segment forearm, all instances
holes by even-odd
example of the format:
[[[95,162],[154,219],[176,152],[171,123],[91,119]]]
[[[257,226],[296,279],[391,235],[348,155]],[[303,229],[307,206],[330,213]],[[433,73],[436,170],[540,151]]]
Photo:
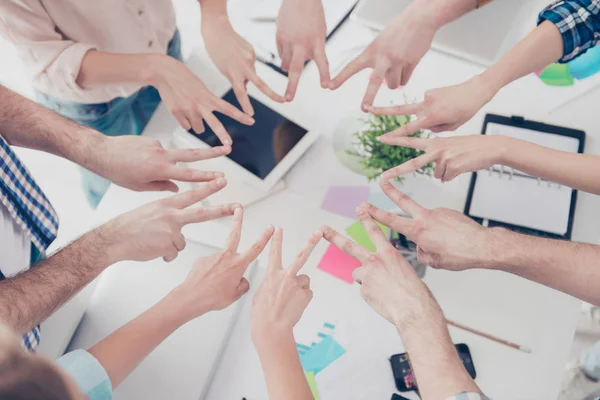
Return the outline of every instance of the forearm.
[[[590,193],[600,194],[600,156],[574,153],[555,150],[524,141],[511,138],[506,138],[501,164],[505,165],[543,179]]]
[[[110,378],[113,389],[120,385],[127,376],[163,341],[187,321],[177,313],[178,305],[169,295],[154,306],[136,318],[102,340],[88,350],[102,365]]]
[[[413,321],[396,324],[406,350],[410,358],[410,362],[415,374],[422,400],[442,400],[466,392],[481,392],[462,364],[451,340],[443,313],[436,304],[429,312],[423,314]]]
[[[519,78],[539,70],[545,67],[561,58],[563,54],[563,39],[561,34],[555,25],[549,21],[545,21],[513,48],[497,63],[484,72],[480,77],[485,84],[495,93],[508,84]]]
[[[490,231],[496,251],[490,251],[488,263],[482,262],[483,266],[508,272],[555,289],[596,305],[600,305],[600,270],[598,266],[600,262],[600,246],[574,242],[547,239],[515,233],[504,229],[492,228]]]
[[[0,134],[12,145],[43,151],[68,159],[84,167],[90,167],[94,152],[100,147],[105,139],[103,135],[96,131],[77,124],[19,95],[0,85]]]
[[[41,262],[31,269],[17,276],[0,281],[0,320],[9,325],[16,331],[20,333],[25,333],[43,321],[62,305],[75,295],[101,272],[112,263],[106,251],[101,234],[96,230],[83,236],[68,246]]]
[[[254,340],[256,345],[267,384],[267,386],[270,400],[312,400],[313,396],[305,376],[298,354],[292,331],[280,334],[270,334]]]

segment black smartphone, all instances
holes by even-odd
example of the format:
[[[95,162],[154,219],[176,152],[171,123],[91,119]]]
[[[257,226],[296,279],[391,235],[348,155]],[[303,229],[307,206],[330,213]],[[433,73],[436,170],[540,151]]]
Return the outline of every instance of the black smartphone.
[[[390,361],[392,370],[397,389],[401,392],[414,391],[418,391],[418,389],[415,376],[410,363],[410,359],[407,353],[402,353],[391,356]],[[469,347],[465,344],[456,344],[455,347],[462,362],[469,375],[474,379],[476,378],[476,373]]]

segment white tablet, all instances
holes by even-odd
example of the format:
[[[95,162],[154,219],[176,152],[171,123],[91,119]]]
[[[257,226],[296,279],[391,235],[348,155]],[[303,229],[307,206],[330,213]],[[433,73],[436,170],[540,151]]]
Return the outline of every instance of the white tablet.
[[[269,192],[294,164],[315,141],[318,137],[318,133],[302,127],[297,121],[293,121],[270,108],[254,98],[249,97],[255,112],[254,118],[256,122],[251,126],[244,125],[222,114],[217,115],[220,120],[232,138],[232,151],[227,157],[223,157],[213,160],[202,161],[202,168],[223,171],[228,178],[245,183],[262,192]],[[206,125],[206,131],[199,135],[192,131],[188,132],[180,128],[174,133],[179,146],[195,147],[220,146],[221,142],[210,128]],[[233,92],[230,88],[222,97],[226,101],[241,109]]]

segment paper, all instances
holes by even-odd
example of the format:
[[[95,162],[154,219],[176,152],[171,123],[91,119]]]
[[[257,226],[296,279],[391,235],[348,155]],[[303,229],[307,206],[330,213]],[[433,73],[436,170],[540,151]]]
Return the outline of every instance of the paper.
[[[334,340],[332,336],[328,336],[311,347],[311,349],[305,353],[300,355],[300,360],[303,367],[304,371],[312,371],[316,375],[344,354],[345,350],[341,345]]]
[[[352,284],[354,281],[352,277],[352,274],[354,270],[362,265],[359,261],[345,254],[334,245],[330,245],[320,262],[317,268],[330,274],[348,283]]]
[[[369,193],[369,188],[366,186],[333,186],[328,191],[323,201],[321,208],[327,211],[354,219],[356,218],[356,207],[368,199]]]
[[[315,373],[313,371],[305,372],[306,378],[312,393],[315,400],[319,400],[319,394],[317,388],[315,377]]]
[[[345,230],[351,238],[358,244],[364,247],[370,251],[375,253],[376,249],[367,232],[359,221],[357,221]],[[382,230],[385,236],[389,236],[389,228],[377,222],[377,223]]]

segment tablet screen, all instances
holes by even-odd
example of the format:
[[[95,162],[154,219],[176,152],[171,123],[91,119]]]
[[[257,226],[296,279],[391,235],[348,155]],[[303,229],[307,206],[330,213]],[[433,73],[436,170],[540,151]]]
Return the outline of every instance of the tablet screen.
[[[259,178],[263,180],[306,134],[307,130],[290,121],[284,117],[253,98],[249,98],[255,112],[255,124],[251,126],[244,125],[229,117],[221,114],[216,115],[232,138],[233,143],[231,152],[227,157]],[[196,137],[212,147],[220,146],[221,142],[208,125],[205,124],[205,132],[198,135],[193,130],[189,131]],[[233,91],[229,90],[223,97],[224,100],[241,109]]]

